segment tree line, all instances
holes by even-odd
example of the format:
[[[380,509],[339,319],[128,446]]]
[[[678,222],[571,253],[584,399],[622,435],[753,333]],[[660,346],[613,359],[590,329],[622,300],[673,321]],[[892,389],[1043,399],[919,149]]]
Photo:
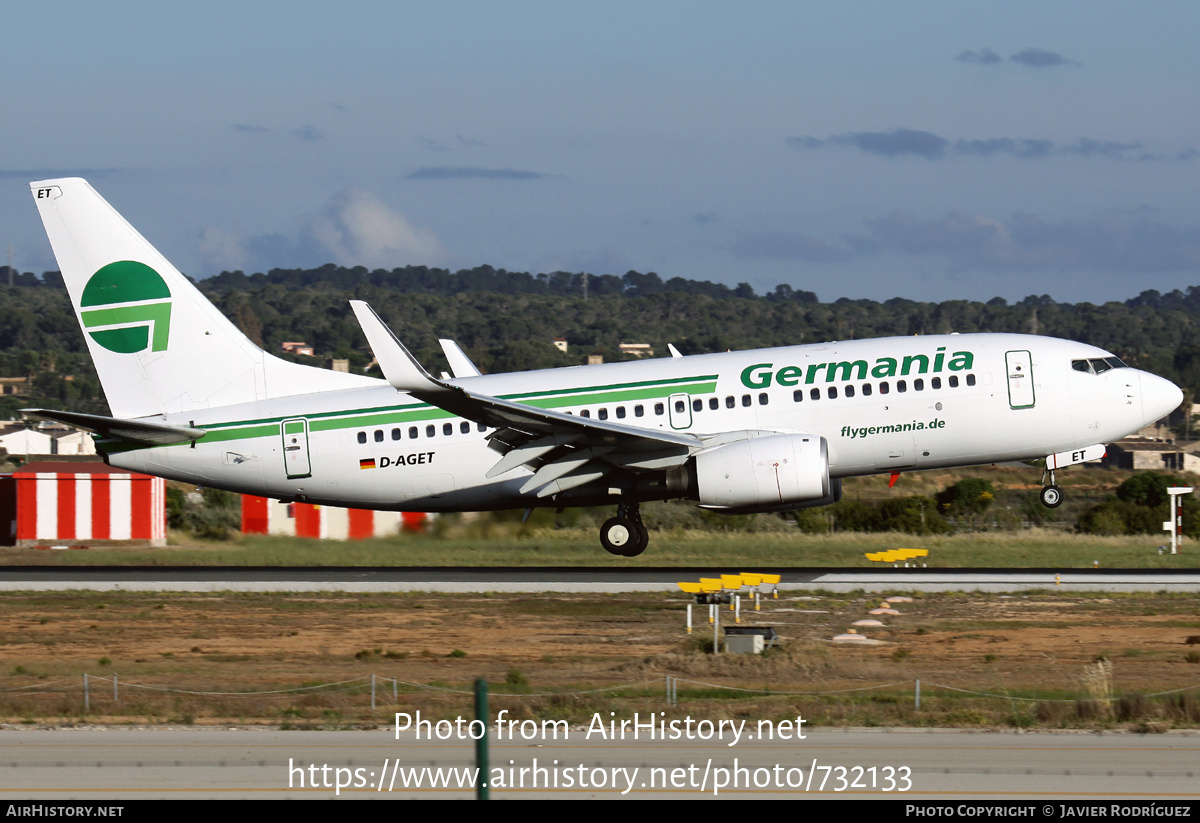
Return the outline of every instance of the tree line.
[[[819,301],[813,292],[783,284],[761,296],[745,283],[735,286],[631,271],[622,276],[559,272],[535,275],[483,266],[454,272],[420,266],[374,271],[330,265],[304,270],[274,269],[265,273],[224,272],[195,284],[251,339],[276,355],[284,341],[305,340],[327,366],[329,358],[349,359],[353,371],[364,371],[372,357],[347,301],[366,299],[433,371],[446,368],[436,338],[453,337],[485,372],[501,372],[579,364],[589,353],[620,360],[619,342],[646,342],[661,353],[669,342],[686,354],[874,337],[977,332],[1032,333],[1077,340],[1112,351],[1131,365],[1172,378],[1192,396],[1200,386],[1200,287],[1164,294],[1151,290],[1123,302],[1061,304],[1042,294],[1010,304],[1007,300],[923,302],[904,299]],[[31,376],[32,393],[23,397],[0,396],[0,417],[11,417],[16,408],[35,405],[106,414],[107,407],[59,273],[13,273],[13,286],[0,285],[0,376]],[[570,349],[564,354],[550,344],[553,338],[566,338]],[[8,283],[8,271],[0,266],[0,284]]]

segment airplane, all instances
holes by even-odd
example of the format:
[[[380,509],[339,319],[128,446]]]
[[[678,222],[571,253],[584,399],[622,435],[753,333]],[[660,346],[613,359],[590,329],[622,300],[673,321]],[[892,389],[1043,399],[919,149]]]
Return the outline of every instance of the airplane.
[[[482,374],[453,341],[441,342],[454,376],[430,374],[366,302],[350,301],[384,379],[301,365],[272,356],[251,342],[82,178],[31,182],[31,189],[110,406],[112,417],[42,409],[30,413],[92,430],[103,458],[112,466],[242,493],[342,507],[440,512],[616,505],[616,514],[600,527],[600,543],[611,554],[633,558],[643,552],[650,540],[639,511],[641,502],[682,498],[724,513],[780,512],[837,502],[844,477],[929,469],[1044,458],[1042,502],[1051,508],[1063,502],[1054,471],[1103,456],[1105,445],[1167,415],[1182,402],[1181,389],[1094,346],[1047,337],[1013,334],[953,334],[840,341],[767,349],[661,358],[505,374]]]

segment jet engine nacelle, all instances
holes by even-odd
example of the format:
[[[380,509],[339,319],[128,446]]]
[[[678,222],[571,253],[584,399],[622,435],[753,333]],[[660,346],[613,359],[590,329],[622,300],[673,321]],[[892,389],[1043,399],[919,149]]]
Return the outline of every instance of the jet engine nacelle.
[[[725,444],[695,455],[695,473],[699,504],[704,507],[723,509],[781,510],[832,498],[826,438],[810,434],[777,434],[760,436]]]

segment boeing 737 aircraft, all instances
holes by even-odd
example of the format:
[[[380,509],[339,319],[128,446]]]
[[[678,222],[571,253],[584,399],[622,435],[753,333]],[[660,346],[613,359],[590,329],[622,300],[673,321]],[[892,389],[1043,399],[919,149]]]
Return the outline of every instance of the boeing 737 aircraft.
[[[1162,378],[1127,366],[1109,351],[1064,340],[1010,333],[897,337],[659,359],[483,376],[454,343],[443,341],[454,377],[429,374],[367,304],[350,303],[385,377],[380,379],[299,365],[273,357],[252,343],[81,178],[38,181],[30,185],[111,408],[112,417],[39,409],[32,413],[96,431],[98,448],[109,465],[233,491],[343,507],[441,512],[615,504],[617,511],[601,528],[600,543],[613,555],[638,556],[649,542],[638,508],[642,501],[682,498],[727,513],[775,512],[833,503],[840,498],[842,477],[1045,458],[1043,502],[1050,507],[1062,502],[1054,470],[1102,456],[1108,443],[1166,415],[1182,402],[1181,390]]]

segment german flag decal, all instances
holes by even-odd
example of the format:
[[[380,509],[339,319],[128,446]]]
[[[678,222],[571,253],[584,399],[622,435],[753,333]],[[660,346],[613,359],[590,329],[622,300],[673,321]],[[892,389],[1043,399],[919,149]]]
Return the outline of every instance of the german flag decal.
[[[372,469],[376,468],[376,460],[373,458],[367,458],[365,459],[360,459],[360,469]]]

